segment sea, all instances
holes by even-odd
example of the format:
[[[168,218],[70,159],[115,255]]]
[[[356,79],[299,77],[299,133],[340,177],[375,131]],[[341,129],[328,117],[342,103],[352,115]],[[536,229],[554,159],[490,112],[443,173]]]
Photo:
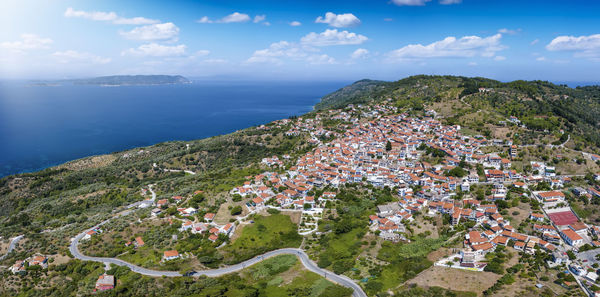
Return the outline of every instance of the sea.
[[[108,153],[175,140],[190,140],[225,134],[241,129],[268,123],[275,120],[304,114],[312,110],[321,97],[350,83],[342,81],[333,82],[213,81],[196,80],[189,84],[142,86],[119,86],[115,87],[71,85],[42,85],[10,81],[0,82],[0,177],[12,174],[35,171],[83,157]]]

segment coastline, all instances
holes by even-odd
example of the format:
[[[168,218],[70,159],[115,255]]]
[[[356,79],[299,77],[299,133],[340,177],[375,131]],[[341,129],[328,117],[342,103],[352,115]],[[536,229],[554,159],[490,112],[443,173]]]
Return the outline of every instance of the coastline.
[[[27,169],[14,173],[3,175],[0,171],[0,179],[26,174],[36,173],[47,169],[51,169],[59,167],[97,157],[106,156],[123,153],[130,151],[137,151],[146,149],[150,147],[170,143],[183,143],[193,141],[198,141],[214,137],[220,136],[224,136],[239,132],[248,129],[254,128],[263,125],[267,124],[272,121],[246,127],[225,133],[198,138],[188,139],[176,139],[157,142],[146,145],[126,147],[120,150],[101,153],[93,154],[79,158],[72,159],[68,161],[62,162],[57,162],[31,170]],[[311,107],[311,111],[299,115],[297,116],[301,116],[311,112],[315,111],[316,104]]]
[[[179,142],[192,141],[231,133],[238,130],[258,126],[280,119],[312,112],[322,96],[340,87],[344,82],[238,82],[231,84],[194,81],[190,84],[145,86],[127,86],[120,88],[80,85],[45,88],[36,88],[22,84],[4,86],[6,94],[15,94],[24,89],[33,90],[21,96],[0,96],[0,101],[5,104],[7,110],[17,110],[5,118],[4,138],[7,145],[0,149],[0,178],[35,172],[88,158],[142,148],[166,142]],[[25,116],[19,111],[30,105],[37,106]]]

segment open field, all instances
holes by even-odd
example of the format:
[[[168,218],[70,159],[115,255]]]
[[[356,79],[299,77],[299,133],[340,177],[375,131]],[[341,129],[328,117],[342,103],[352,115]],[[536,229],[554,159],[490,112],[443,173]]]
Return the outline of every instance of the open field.
[[[415,284],[424,287],[438,286],[447,289],[458,291],[466,291],[475,292],[480,296],[484,290],[492,286],[492,285],[502,276],[491,272],[479,272],[435,266],[433,266],[418,275],[418,276],[408,281],[407,284]]]
[[[239,262],[265,252],[269,250],[286,247],[299,247],[302,240],[301,236],[297,232],[297,225],[292,223],[289,216],[281,214],[266,216],[258,216],[254,218],[254,223],[245,226],[241,235],[234,241],[222,249],[225,254],[226,261],[233,262]]]

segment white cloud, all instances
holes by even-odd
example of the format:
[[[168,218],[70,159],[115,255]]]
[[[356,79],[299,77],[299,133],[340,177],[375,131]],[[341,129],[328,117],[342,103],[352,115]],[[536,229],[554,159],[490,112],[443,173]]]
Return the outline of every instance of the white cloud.
[[[328,24],[333,27],[339,28],[348,27],[358,26],[361,22],[357,17],[350,13],[340,14],[336,14],[331,12],[327,12],[324,18],[320,16],[315,20],[315,23],[323,23]]]
[[[214,22],[207,17],[209,16],[203,16],[203,17],[196,21],[196,22],[201,23],[212,23]]]
[[[574,37],[576,36],[559,36],[555,38],[547,45],[546,44],[546,49],[550,51],[567,51],[574,52],[574,56],[577,57],[588,58],[595,61],[600,61],[600,34],[594,34],[594,35]]]
[[[196,58],[197,57],[206,56],[210,54],[210,51],[208,50],[200,50],[195,53]]]
[[[150,19],[142,17],[126,18],[120,17],[114,12],[102,12],[96,11],[90,12],[73,10],[75,9],[68,7],[64,14],[65,17],[70,17],[83,18],[92,20],[97,21],[103,21],[112,22],[113,24],[132,25],[141,25],[154,24],[159,22],[158,20]]]
[[[368,40],[366,36],[346,31],[339,31],[336,29],[328,29],[321,33],[312,32],[301,38],[301,43],[308,45],[317,46],[345,45],[353,45],[360,44]]]
[[[248,14],[236,12],[233,13],[215,21],[211,20],[208,16],[204,16],[200,19],[195,22],[202,23],[240,23],[247,22],[251,20],[251,18]],[[256,20],[259,20],[261,21],[265,19],[260,20],[262,16],[263,17],[265,18],[267,17],[263,15],[261,16],[257,15],[254,20],[255,20],[255,23],[260,22]]]
[[[21,39],[17,41],[9,41],[0,43],[0,48],[9,49],[9,50],[18,51],[32,50],[41,49],[48,49],[53,42],[53,40],[49,38],[43,38],[35,34],[21,34]]]
[[[313,55],[309,56],[306,60],[311,64],[315,65],[330,64],[334,64],[336,63],[335,59],[325,54],[321,54],[323,55]]]
[[[266,15],[256,15],[254,18],[253,22],[255,23],[259,23],[265,20],[266,19]]]
[[[224,23],[229,23],[246,22],[250,20],[250,18],[247,14],[235,12],[231,14],[227,16],[226,16],[217,22]]]
[[[384,18],[383,20],[387,22],[392,22],[393,20],[393,18]]]
[[[530,44],[530,45],[534,45],[538,43],[539,41],[539,39],[537,39],[533,40]]]
[[[179,28],[175,25],[170,22],[169,23],[165,23],[149,25],[145,26],[137,27],[127,32],[120,32],[121,35],[128,39],[146,41],[169,40],[176,41],[179,33]]]
[[[399,6],[422,6],[431,1],[432,0],[392,0],[391,2]]]
[[[479,65],[475,62],[470,62],[469,61],[468,66],[476,66]]]
[[[154,43],[147,44],[141,45],[137,48],[131,48],[122,52],[121,55],[145,56],[162,57],[177,56],[181,56],[185,54],[186,46],[182,44],[181,45],[167,46]]]
[[[100,64],[104,64],[109,63],[112,59],[98,56],[90,53],[84,52],[80,52],[72,50],[66,50],[68,51],[56,52],[51,55],[57,59],[59,63],[65,63],[63,64],[72,63],[83,63]]]
[[[497,61],[502,61],[506,60],[506,57],[504,56],[498,56],[494,57],[494,60]]]
[[[255,51],[251,57],[245,62],[250,63],[261,63],[282,64],[281,58],[290,58],[295,60],[305,58],[307,54],[303,48],[297,44],[285,41],[281,41],[276,43],[272,43],[269,48]]]
[[[202,62],[210,64],[225,64],[229,63],[229,61],[225,59],[220,59],[217,58],[213,59],[206,59],[202,61]]]
[[[289,25],[295,27],[303,25],[300,23],[302,22],[297,21],[293,21],[289,23]]]
[[[366,58],[369,54],[369,52],[368,50],[363,48],[360,48],[356,50],[351,54],[351,58],[354,59]]]
[[[538,57],[537,56],[536,61],[544,61],[547,59],[545,57],[541,56],[542,57]]]
[[[461,57],[472,57],[476,56],[489,57],[493,57],[496,52],[506,48],[500,42],[502,34],[495,35],[483,38],[478,36],[466,36],[459,39],[451,36],[444,39],[427,45],[417,44],[411,44],[391,52],[387,55],[393,60],[410,60],[428,58]]]
[[[440,0],[439,3],[443,5],[459,4],[462,3],[462,0]]]
[[[502,28],[498,30],[498,33],[506,34],[511,35],[515,35],[522,31],[522,29],[518,28],[520,29],[513,30],[505,28]]]

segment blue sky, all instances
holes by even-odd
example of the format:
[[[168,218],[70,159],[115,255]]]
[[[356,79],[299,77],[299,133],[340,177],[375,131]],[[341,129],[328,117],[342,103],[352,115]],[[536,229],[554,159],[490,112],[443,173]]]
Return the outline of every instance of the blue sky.
[[[0,78],[69,78],[119,74],[180,74],[196,78],[317,80],[353,80],[368,78],[392,80],[415,74],[448,74],[491,77],[502,80],[537,79],[556,81],[600,81],[600,2],[595,1],[379,0],[343,1],[229,1],[225,0],[203,1],[81,1],[2,0],[0,7]]]

